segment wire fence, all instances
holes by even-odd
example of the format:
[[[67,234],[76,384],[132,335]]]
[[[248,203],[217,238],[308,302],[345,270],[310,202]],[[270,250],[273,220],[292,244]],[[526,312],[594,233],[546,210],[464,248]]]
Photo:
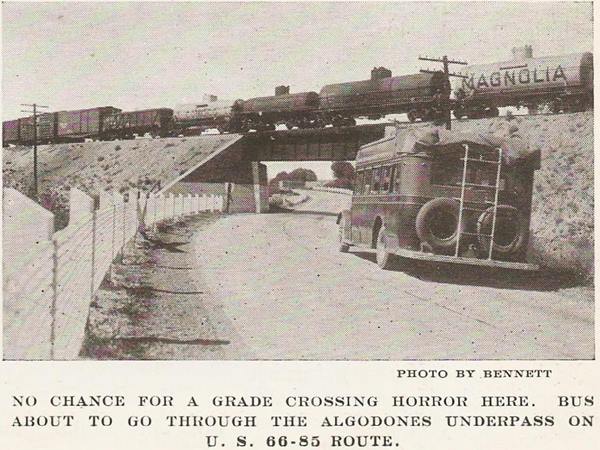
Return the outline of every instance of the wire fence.
[[[203,212],[219,212],[223,210],[223,197],[215,195],[149,195],[134,192],[124,196],[114,195],[101,197],[100,208],[82,215],[66,228],[55,233],[50,241],[35,242],[35,252],[30,251],[31,245],[22,245],[26,254],[10,256],[10,261],[5,260],[5,269],[9,262],[19,264],[5,271],[4,290],[4,359],[77,359],[84,337],[90,303],[115,258],[122,254],[124,247],[139,231],[152,227],[162,221],[187,217]],[[11,228],[7,218],[4,225],[5,240],[11,238],[6,234]]]

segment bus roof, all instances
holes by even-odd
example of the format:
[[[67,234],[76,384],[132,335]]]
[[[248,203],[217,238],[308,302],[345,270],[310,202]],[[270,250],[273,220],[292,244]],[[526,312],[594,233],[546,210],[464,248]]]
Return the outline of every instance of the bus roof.
[[[357,166],[372,164],[394,159],[404,154],[426,153],[432,155],[453,152],[462,149],[464,144],[481,151],[492,150],[496,148],[502,148],[504,157],[504,164],[513,165],[521,162],[534,160],[535,168],[539,168],[540,151],[531,151],[525,143],[519,138],[503,138],[490,134],[465,133],[434,128],[407,128],[405,129],[397,129],[395,134],[362,146],[357,154],[356,160]]]

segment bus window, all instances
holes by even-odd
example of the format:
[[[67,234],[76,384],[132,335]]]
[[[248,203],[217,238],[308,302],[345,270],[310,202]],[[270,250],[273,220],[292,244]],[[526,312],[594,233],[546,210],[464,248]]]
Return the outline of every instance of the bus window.
[[[395,193],[399,193],[400,191],[401,170],[402,163],[398,163],[395,167],[393,181],[393,192]]]
[[[373,170],[372,193],[378,193],[380,189],[381,185],[381,168],[377,168]]]
[[[363,186],[364,186],[363,190],[363,194],[367,195],[370,194],[371,190],[372,178],[372,170],[369,169],[364,171],[364,182]]]
[[[381,192],[384,193],[388,193],[390,189],[391,173],[391,167],[387,166],[389,167],[385,167],[381,168],[382,177],[381,188]]]
[[[462,181],[462,164],[460,160],[456,158],[438,158],[432,162],[431,181],[433,185],[460,185]],[[469,174],[468,173],[467,179],[469,182]],[[472,165],[468,169],[472,170]]]
[[[431,179],[433,185],[446,185],[461,186],[464,167],[463,162],[455,158],[440,158],[433,161],[432,168]],[[466,182],[482,185],[491,186],[495,186],[497,174],[497,170],[496,166],[485,165],[474,162],[467,166]],[[500,190],[504,190],[505,182],[503,175],[500,185]]]
[[[365,172],[361,171],[356,173],[356,179],[354,189],[354,193],[357,194],[361,194],[363,193],[364,183],[364,173]]]

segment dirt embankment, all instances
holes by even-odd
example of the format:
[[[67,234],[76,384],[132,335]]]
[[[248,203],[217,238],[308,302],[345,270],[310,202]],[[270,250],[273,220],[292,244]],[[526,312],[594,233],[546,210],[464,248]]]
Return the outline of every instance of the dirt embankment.
[[[218,316],[207,309],[207,297],[211,295],[204,284],[193,256],[191,238],[192,231],[204,228],[216,221],[218,216],[204,214],[184,221],[171,221],[163,223],[145,239],[140,237],[126,247],[123,258],[115,261],[91,304],[86,331],[86,339],[81,354],[82,358],[101,359],[220,359],[224,348],[228,347],[230,334],[225,334],[217,324]]]
[[[490,132],[500,136],[518,136],[533,150],[540,149],[542,157],[541,168],[535,174],[531,228],[530,255],[532,259],[551,269],[575,272],[587,279],[592,280],[594,269],[594,208],[593,111],[583,113],[514,117],[511,121],[504,117],[474,121],[453,121],[453,128],[459,131],[480,132]]]
[[[95,142],[49,145],[39,146],[38,151],[39,164],[38,169],[40,188],[40,203],[57,214],[60,220],[65,220],[68,215],[68,190],[73,186],[95,195],[102,191],[124,192],[131,189],[149,190],[158,183],[163,185],[210,156],[221,147],[236,139],[239,135],[208,135],[196,137]],[[4,186],[12,187],[31,196],[33,183],[33,162],[32,149],[28,147],[14,147],[3,150],[3,166]],[[59,227],[67,224],[58,222]]]

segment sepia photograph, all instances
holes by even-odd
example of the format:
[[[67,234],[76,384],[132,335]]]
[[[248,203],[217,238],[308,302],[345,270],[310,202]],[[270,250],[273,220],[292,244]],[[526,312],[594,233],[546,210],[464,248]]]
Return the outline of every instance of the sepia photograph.
[[[311,360],[315,361],[594,360],[594,140],[593,3],[568,2],[525,2],[223,2],[7,2],[2,5],[2,148],[3,360]]]

